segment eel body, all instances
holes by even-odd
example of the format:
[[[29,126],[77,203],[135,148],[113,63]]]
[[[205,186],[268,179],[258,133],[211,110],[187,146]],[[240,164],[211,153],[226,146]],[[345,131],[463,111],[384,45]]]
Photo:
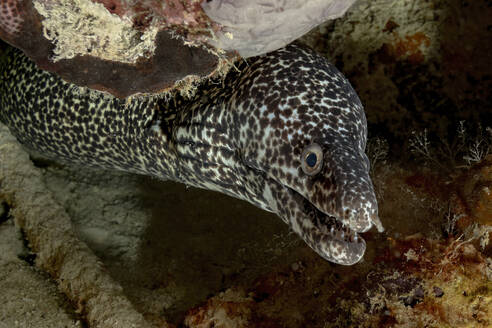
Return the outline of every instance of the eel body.
[[[248,201],[261,208],[278,214],[306,243],[326,260],[347,265],[359,262],[367,245],[357,233],[367,231],[373,225],[383,231],[377,212],[377,203],[369,173],[369,162],[364,152],[367,132],[365,115],[359,99],[347,79],[322,57],[299,45],[294,44],[263,56],[248,59],[222,79],[204,82],[190,99],[177,94],[166,99],[147,97],[119,99],[97,92],[83,92],[52,74],[39,69],[19,51],[12,50],[2,67],[0,85],[0,118],[23,145],[44,155],[61,161],[149,175],[165,180],[174,180],[201,188],[214,190]]]

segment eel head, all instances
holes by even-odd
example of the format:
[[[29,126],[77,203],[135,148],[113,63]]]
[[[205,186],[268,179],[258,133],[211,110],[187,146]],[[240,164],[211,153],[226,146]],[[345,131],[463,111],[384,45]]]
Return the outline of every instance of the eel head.
[[[256,82],[245,95],[250,99],[256,97],[254,106],[248,99],[247,105],[238,104],[242,153],[244,163],[259,172],[265,182],[262,194],[264,207],[276,213],[319,254],[328,261],[348,265],[358,262],[365,252],[365,242],[357,233],[368,231],[374,224],[380,233],[384,230],[379,220],[377,202],[369,173],[369,162],[365,152],[367,129],[366,119],[361,102],[346,78],[322,57],[297,45],[293,45],[261,58],[249,67],[248,79]],[[255,120],[247,119],[254,114]]]

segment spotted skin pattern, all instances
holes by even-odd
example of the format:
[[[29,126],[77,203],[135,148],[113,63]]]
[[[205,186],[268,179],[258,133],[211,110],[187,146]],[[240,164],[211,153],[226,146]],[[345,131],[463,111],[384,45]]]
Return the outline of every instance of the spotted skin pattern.
[[[197,187],[218,191],[250,202],[263,209],[276,213],[322,257],[333,262],[348,265],[358,262],[365,252],[365,242],[358,234],[375,225],[379,231],[383,230],[377,214],[377,203],[369,175],[369,163],[364,151],[366,144],[366,119],[359,99],[347,79],[322,57],[298,44],[293,44],[275,52],[243,62],[222,80],[213,80],[202,84],[191,100],[176,94],[168,100],[142,97],[123,100],[99,93],[83,93],[54,75],[40,70],[18,51],[13,51],[4,67],[0,88],[0,119],[24,145],[52,158],[67,162],[150,175],[165,180],[173,180]],[[316,143],[322,151],[322,167],[318,174],[311,175],[304,172],[301,164],[304,148]]]
[[[14,36],[20,33],[23,21],[21,14],[18,8],[20,0],[0,0],[0,30],[3,30],[7,35]]]

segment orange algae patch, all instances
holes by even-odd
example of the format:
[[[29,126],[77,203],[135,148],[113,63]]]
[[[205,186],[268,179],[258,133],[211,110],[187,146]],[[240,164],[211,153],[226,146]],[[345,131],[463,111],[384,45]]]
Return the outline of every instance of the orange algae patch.
[[[382,49],[386,56],[391,58],[394,60],[403,59],[407,59],[410,63],[415,64],[419,64],[425,61],[425,57],[422,51],[424,48],[428,48],[431,44],[430,38],[422,32],[418,32],[414,34],[401,37],[395,32],[394,33],[395,40],[391,43],[387,43],[383,44]]]
[[[430,40],[423,32],[418,32],[414,34],[407,36],[403,39],[396,40],[395,46],[395,53],[397,57],[408,56],[409,60],[417,63],[423,61],[423,55],[421,51],[421,46],[430,47]]]

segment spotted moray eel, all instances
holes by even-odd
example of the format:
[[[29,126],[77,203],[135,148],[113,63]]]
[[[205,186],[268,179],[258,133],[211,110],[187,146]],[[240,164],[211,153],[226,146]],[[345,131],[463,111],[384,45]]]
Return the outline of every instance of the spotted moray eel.
[[[368,231],[374,225],[383,232],[378,216],[377,202],[369,174],[369,162],[365,152],[367,128],[363,106],[347,79],[323,57],[298,44],[292,44],[282,49],[242,62],[236,70],[231,70],[223,80],[213,80],[203,83],[189,100],[177,94],[167,100],[148,97],[119,99],[97,92],[85,93],[54,75],[39,69],[19,51],[11,51],[1,71],[0,92],[0,118],[23,145],[49,157],[66,162],[149,175],[164,180],[173,180],[197,187],[218,191],[247,201],[265,210],[275,213],[313,249],[326,260],[345,265],[354,264],[362,258],[367,244],[357,233]]]

